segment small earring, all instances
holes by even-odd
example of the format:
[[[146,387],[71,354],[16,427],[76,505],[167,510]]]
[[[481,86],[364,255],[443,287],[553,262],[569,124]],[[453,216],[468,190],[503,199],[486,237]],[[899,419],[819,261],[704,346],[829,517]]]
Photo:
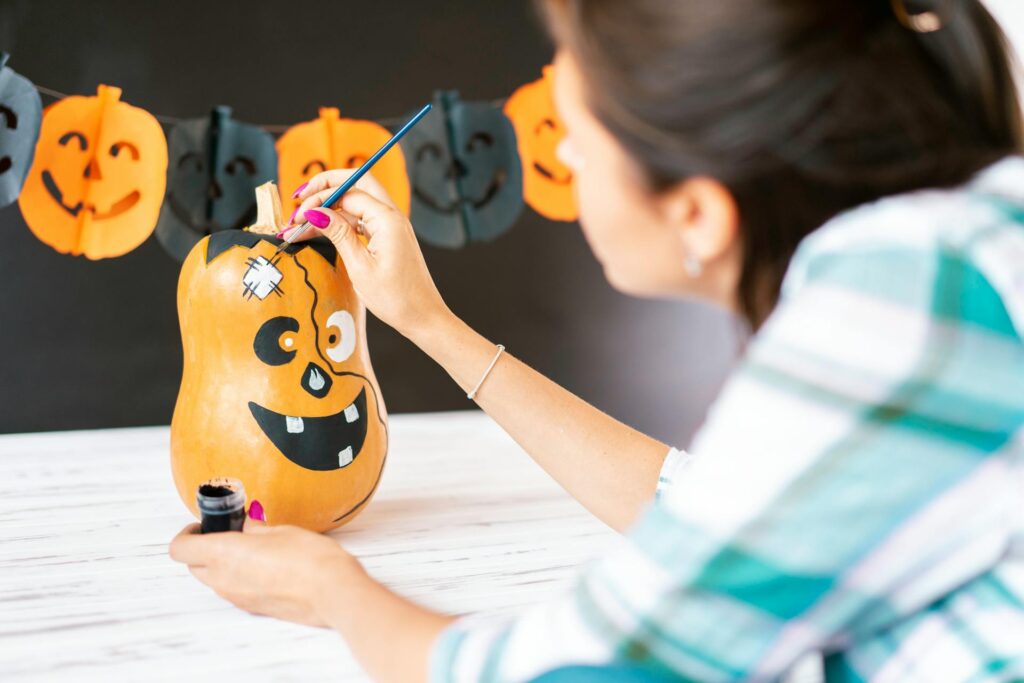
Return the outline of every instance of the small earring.
[[[693,253],[688,250],[685,250],[684,255],[684,266],[687,273],[691,278],[696,278],[701,275],[703,266],[701,262]]]

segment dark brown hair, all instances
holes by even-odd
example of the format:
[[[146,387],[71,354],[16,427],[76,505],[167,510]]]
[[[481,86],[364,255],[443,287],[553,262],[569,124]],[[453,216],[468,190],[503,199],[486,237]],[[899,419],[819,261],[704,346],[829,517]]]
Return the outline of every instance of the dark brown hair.
[[[906,3],[909,12],[940,11],[945,26],[935,33],[916,33],[900,23],[889,0],[537,0],[555,41],[575,55],[583,74],[588,106],[638,164],[652,191],[661,191],[691,175],[712,176],[729,188],[739,207],[744,255],[738,297],[744,314],[756,328],[775,306],[784,272],[800,240],[839,212],[885,196],[927,187],[957,186],[994,161],[1022,149],[1021,114],[1013,79],[1011,53],[1001,29],[978,0],[937,0]]]

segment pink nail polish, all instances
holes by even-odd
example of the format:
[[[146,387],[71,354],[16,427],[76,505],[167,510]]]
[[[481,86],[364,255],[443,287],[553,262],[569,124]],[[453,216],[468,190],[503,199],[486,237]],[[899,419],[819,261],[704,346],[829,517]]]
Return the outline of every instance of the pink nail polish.
[[[304,182],[296,189],[292,195],[292,198],[297,198],[302,191],[307,187],[308,183],[309,182]]]
[[[318,229],[325,229],[330,223],[330,217],[325,213],[317,209],[311,209],[304,212],[304,216],[307,221]]]
[[[286,228],[275,235],[276,238],[280,240],[284,239],[284,235],[292,228]]]
[[[250,518],[259,521],[265,521],[265,515],[263,507],[258,500],[253,500],[250,505],[248,514]]]
[[[294,224],[296,215],[300,207],[296,206],[289,218],[289,224]]]

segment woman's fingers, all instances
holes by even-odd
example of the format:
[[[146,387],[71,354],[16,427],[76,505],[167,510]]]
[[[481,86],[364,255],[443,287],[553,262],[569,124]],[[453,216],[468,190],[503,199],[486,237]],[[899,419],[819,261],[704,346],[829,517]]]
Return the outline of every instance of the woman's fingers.
[[[358,272],[370,265],[370,256],[363,243],[359,239],[354,222],[350,223],[336,211],[325,208],[314,208],[306,212],[305,217],[315,228],[307,231],[325,235],[335,246],[350,273]]]
[[[183,528],[172,540],[169,547],[169,555],[173,560],[191,565],[205,565],[210,557],[214,555],[219,548],[219,543],[214,534],[204,535],[200,533],[200,524],[192,523]]]
[[[293,197],[301,199],[303,205],[307,204],[306,200],[315,195],[321,195],[321,202],[335,189],[347,180],[355,173],[355,169],[334,169],[322,172],[313,177],[297,190]],[[392,207],[397,208],[387,191],[373,175],[371,171],[360,178],[355,187],[371,194]],[[311,207],[305,205],[305,209],[301,209],[296,216],[300,216],[303,210]]]

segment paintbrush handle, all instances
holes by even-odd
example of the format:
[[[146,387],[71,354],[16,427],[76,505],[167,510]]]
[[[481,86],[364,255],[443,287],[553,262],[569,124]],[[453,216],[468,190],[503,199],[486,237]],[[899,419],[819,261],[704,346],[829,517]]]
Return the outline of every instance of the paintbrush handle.
[[[386,153],[417,123],[432,109],[432,104],[428,103],[396,132],[386,143],[365,162],[347,179],[333,191],[321,205],[330,208],[346,192],[352,188],[376,163]],[[307,220],[298,228],[292,231],[278,248],[278,252],[290,244],[308,229],[310,224]]]

